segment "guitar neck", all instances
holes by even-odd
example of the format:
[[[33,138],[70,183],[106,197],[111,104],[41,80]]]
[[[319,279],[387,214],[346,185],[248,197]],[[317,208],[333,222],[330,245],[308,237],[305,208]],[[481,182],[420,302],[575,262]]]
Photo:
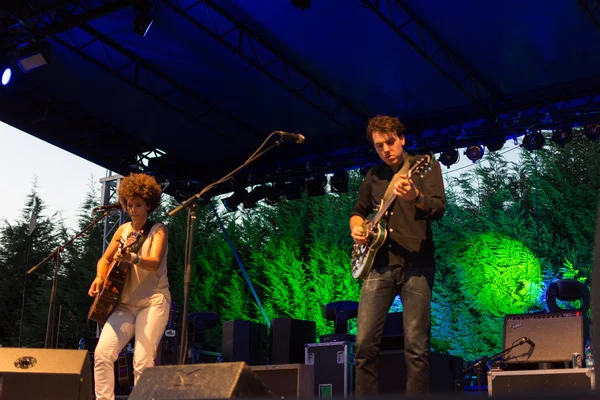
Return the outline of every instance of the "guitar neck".
[[[373,218],[371,222],[372,225],[376,225],[389,208],[394,201],[396,197],[395,195],[392,195],[381,207]],[[412,182],[412,175],[409,171],[408,181]]]

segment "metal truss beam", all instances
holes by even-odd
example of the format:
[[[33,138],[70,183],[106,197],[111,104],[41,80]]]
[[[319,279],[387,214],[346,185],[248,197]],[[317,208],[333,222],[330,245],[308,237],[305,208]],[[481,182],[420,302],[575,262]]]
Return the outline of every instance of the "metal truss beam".
[[[253,135],[258,138],[260,137],[256,131],[233,115],[222,110],[215,104],[198,94],[159,69],[145,59],[89,25],[85,24],[68,32],[68,37],[54,36],[56,41],[114,75],[118,78],[197,123],[208,131],[225,139],[228,143],[233,144],[234,140],[207,124],[204,120],[209,114],[215,114],[222,118],[232,122],[238,126],[244,131]],[[75,43],[73,30],[80,30],[91,36],[91,40],[84,43]],[[88,51],[93,44],[99,45],[103,51]]]
[[[593,24],[600,30],[600,20],[599,22],[600,14],[600,0],[578,0],[579,5],[582,7],[585,12],[589,17]]]
[[[132,5],[135,0],[113,0],[95,7],[87,0],[68,5],[68,10],[76,14],[51,11],[35,17],[35,22],[31,24],[17,24],[13,30],[23,43],[38,38],[52,37],[55,41],[111,73],[120,79],[193,121],[206,130],[233,144],[233,139],[207,124],[204,120],[211,114],[231,122],[245,132],[260,138],[257,132],[247,124],[231,114],[221,109],[215,104],[184,85],[171,76],[165,73],[145,59],[85,22]],[[86,40],[81,43],[77,42],[77,36],[85,36]]]
[[[261,72],[305,102],[351,134],[353,139],[357,139],[356,133],[357,129],[361,129],[368,118],[366,114],[318,81],[315,77],[278,51],[267,41],[249,27],[237,20],[233,15],[214,0],[199,0],[185,7],[180,4],[180,0],[161,0],[166,5]]]
[[[482,119],[480,124],[476,124],[472,121],[455,124],[419,132],[415,136],[412,148],[428,147],[435,152],[441,151],[445,147],[465,147],[472,144],[483,144],[488,139],[499,136],[520,136],[531,130],[540,129],[551,129],[564,126],[571,126],[574,122],[581,123],[600,120],[600,91],[596,94],[590,94],[583,97],[574,98],[564,101],[551,102],[543,98],[539,98],[539,103],[545,103],[546,105],[501,114],[496,124],[490,124],[488,120]]]
[[[22,3],[19,9],[9,10],[13,21],[0,27],[4,31],[8,32],[7,39],[13,41],[6,47],[11,48],[22,47],[32,41],[38,41],[101,17],[131,6],[137,1],[135,0],[66,0],[45,8],[40,7],[39,2],[29,0]]]
[[[460,90],[489,114],[488,102],[500,96],[491,89],[491,87],[466,66],[464,62],[440,39],[436,36],[402,0],[361,0],[365,7],[372,11],[383,21],[399,36],[403,39],[419,54]]]

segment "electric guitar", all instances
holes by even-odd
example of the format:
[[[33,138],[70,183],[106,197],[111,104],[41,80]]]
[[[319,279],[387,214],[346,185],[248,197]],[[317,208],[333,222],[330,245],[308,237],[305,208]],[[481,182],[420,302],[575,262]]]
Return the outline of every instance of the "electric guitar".
[[[121,293],[128,275],[131,264],[130,263],[114,260],[110,266],[109,271],[101,289],[96,296],[92,305],[89,310],[88,319],[103,325],[115,309]],[[137,243],[145,230],[144,229],[136,233],[131,233],[126,242],[124,242],[121,237],[119,240],[120,244],[119,248],[122,253],[126,252],[130,248]]]
[[[355,243],[353,247],[351,264],[352,266],[352,276],[356,279],[363,279],[367,276],[371,269],[378,250],[383,244],[387,237],[387,213],[389,208],[393,203],[396,196],[392,194],[387,201],[381,200],[381,203],[375,215],[372,214],[368,216],[363,225],[367,243],[360,245]],[[408,181],[411,181],[414,175],[420,175],[422,178],[431,168],[433,159],[431,154],[417,156],[411,165],[407,174]]]

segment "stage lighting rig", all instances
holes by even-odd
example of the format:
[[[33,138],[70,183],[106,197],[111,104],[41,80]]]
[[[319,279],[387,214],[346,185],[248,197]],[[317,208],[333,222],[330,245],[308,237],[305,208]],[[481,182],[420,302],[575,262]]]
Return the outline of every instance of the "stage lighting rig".
[[[563,146],[568,143],[572,140],[573,136],[573,132],[571,127],[564,127],[562,128],[558,128],[554,130],[552,137],[552,141],[561,147],[565,147]]]
[[[545,143],[545,138],[539,129],[534,131],[526,134],[523,140],[522,145],[525,149],[531,152],[532,151],[541,149]]]
[[[593,141],[599,140],[600,136],[600,124],[595,122],[591,123],[589,123],[585,125],[584,129],[584,133],[587,138]]]
[[[1,83],[3,87],[9,84],[12,77],[12,69],[9,67],[2,67]]]
[[[459,158],[459,153],[457,149],[451,148],[447,148],[441,153],[438,159],[439,162],[449,168],[450,168],[450,166],[458,162]]]
[[[467,148],[464,153],[467,157],[471,161],[475,162],[479,160],[483,157],[485,151],[482,145],[472,145]]]

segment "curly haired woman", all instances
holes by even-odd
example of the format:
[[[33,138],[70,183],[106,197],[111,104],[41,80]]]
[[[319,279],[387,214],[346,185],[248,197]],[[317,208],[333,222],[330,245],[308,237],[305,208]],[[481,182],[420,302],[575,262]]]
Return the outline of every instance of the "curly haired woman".
[[[155,354],[168,320],[170,304],[170,295],[167,274],[167,229],[163,224],[149,222],[148,217],[159,205],[161,194],[161,188],[154,178],[145,174],[131,174],[121,180],[118,191],[119,201],[132,220],[123,224],[118,228],[105,252],[97,264],[97,275],[89,290],[89,296],[96,296],[108,274],[111,263],[115,260],[129,263],[131,267],[117,306],[104,325],[94,355],[95,392],[97,400],[114,399],[114,363],[122,349],[135,335],[135,347],[133,364],[135,383],[145,368],[154,366]],[[136,252],[120,252],[120,241],[126,242],[129,237],[138,234],[143,234],[146,238]]]

